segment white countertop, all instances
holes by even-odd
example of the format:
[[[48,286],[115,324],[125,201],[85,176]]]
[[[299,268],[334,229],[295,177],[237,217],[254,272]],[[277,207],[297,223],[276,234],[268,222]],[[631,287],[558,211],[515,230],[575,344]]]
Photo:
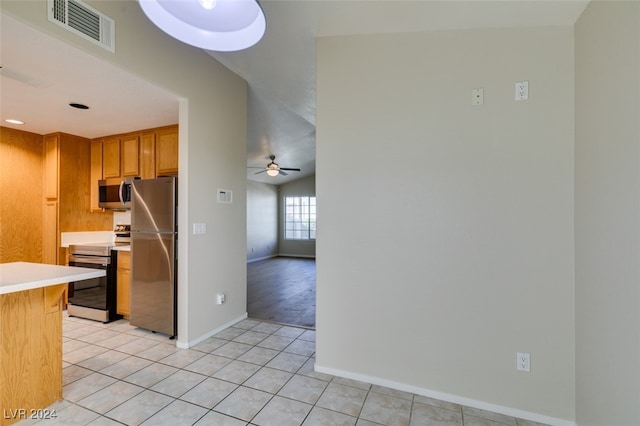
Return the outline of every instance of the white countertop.
[[[85,244],[89,243],[112,242],[114,241],[115,235],[113,231],[92,231],[88,232],[61,232],[61,247],[67,247],[73,244]]]
[[[45,264],[24,262],[0,263],[0,294],[5,294],[38,288],[75,281],[79,281],[94,278],[106,276],[106,270]]]

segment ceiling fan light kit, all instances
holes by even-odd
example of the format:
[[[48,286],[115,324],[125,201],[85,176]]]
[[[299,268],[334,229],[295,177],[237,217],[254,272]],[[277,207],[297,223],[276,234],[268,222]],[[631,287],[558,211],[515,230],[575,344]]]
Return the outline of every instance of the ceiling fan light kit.
[[[255,0],[139,0],[140,6],[149,19],[164,32],[177,39],[187,44],[207,50],[218,51],[236,51],[245,49],[254,45],[262,38],[266,29],[266,20],[263,10]]]
[[[275,161],[275,155],[269,155],[271,162],[267,164],[266,168],[255,173],[255,174],[259,174],[265,172],[268,176],[275,177],[279,175],[286,176],[289,174],[284,171],[302,171],[298,168],[283,168],[278,165]],[[252,166],[248,168],[253,168]]]

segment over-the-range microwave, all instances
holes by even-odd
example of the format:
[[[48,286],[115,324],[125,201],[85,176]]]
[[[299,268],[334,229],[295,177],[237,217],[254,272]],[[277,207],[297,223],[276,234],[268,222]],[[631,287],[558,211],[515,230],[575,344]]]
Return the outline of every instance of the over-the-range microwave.
[[[101,208],[113,210],[129,210],[131,207],[131,182],[135,179],[139,179],[139,177],[133,177],[129,178],[126,178],[120,181],[110,179],[108,180],[98,180],[98,206]]]

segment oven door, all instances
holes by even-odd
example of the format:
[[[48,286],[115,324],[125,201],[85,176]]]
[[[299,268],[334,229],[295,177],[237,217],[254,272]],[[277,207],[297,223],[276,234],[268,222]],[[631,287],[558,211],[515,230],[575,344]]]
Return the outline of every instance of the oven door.
[[[69,283],[69,303],[73,305],[102,310],[107,310],[108,306],[107,300],[108,278],[108,273],[107,276]],[[69,255],[69,266],[108,270],[111,262],[111,258],[106,256],[95,256]]]

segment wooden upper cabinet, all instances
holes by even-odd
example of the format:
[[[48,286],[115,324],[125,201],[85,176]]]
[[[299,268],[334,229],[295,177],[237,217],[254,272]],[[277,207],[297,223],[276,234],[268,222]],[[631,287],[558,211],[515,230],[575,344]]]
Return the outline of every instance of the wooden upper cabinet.
[[[117,178],[121,176],[120,171],[120,139],[114,139],[103,140],[102,144],[103,177],[104,179],[111,178]]]
[[[131,135],[133,136],[128,136],[121,139],[122,159],[121,157],[122,171],[122,176],[140,176],[139,157],[139,142],[138,135]]]
[[[44,137],[44,149],[45,167],[44,180],[45,178],[44,187],[44,194],[46,199],[58,199],[58,186],[59,142],[59,135],[55,134],[46,136]]]
[[[159,176],[178,175],[178,124],[164,127],[143,130],[134,133],[106,136],[102,138],[93,140],[91,146],[91,211],[101,210],[98,208],[97,181],[101,179],[120,179],[124,177],[140,177],[144,179],[151,179]]]
[[[140,177],[143,179],[151,179],[156,177],[155,151],[155,133],[145,133],[140,136]]]
[[[102,179],[136,176],[140,176],[140,166],[139,141],[138,134],[124,136],[120,138],[113,137],[102,141]]]
[[[102,161],[102,142],[98,140],[93,140],[91,143],[91,156],[90,179],[90,211],[103,211],[98,205],[99,201],[98,192],[98,181],[103,178]]]
[[[171,175],[176,175],[178,172],[178,128],[177,125],[156,131],[156,176]]]

